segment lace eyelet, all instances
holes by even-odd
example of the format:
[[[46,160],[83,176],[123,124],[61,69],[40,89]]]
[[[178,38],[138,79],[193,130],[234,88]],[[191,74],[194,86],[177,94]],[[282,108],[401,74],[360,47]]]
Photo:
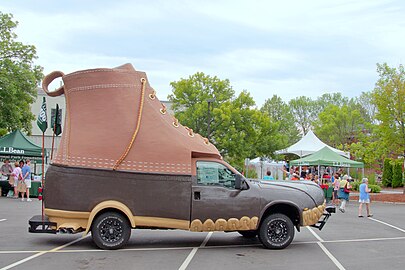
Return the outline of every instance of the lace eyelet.
[[[149,97],[152,101],[153,100],[156,98],[156,91],[152,90],[154,91],[150,94],[149,93]]]
[[[173,126],[177,128],[179,127],[179,126],[178,122],[172,122]]]
[[[161,107],[160,112],[161,114],[165,115],[166,114],[166,110],[162,108]]]

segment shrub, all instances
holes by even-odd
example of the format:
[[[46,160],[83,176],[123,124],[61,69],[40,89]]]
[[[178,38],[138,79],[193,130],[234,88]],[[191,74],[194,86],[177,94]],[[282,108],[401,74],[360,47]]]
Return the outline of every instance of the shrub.
[[[374,173],[369,173],[371,174],[366,174],[365,177],[368,178],[370,186],[371,185],[376,185],[377,183],[376,178],[376,174]]]
[[[394,188],[402,186],[403,173],[402,170],[402,160],[395,160],[397,161],[393,161],[393,170],[392,183],[392,187]]]
[[[371,193],[380,193],[381,189],[381,187],[377,185],[369,185],[367,186],[371,189]]]
[[[359,191],[359,185],[362,183],[359,181],[355,181],[351,183],[350,183],[352,187],[352,191]]]
[[[249,168],[247,176],[247,178],[252,179],[257,179],[258,177],[256,170],[253,168],[254,169]]]
[[[383,173],[382,180],[383,186],[387,187],[391,186],[392,182],[393,172],[391,163],[391,159],[387,158],[384,160]]]

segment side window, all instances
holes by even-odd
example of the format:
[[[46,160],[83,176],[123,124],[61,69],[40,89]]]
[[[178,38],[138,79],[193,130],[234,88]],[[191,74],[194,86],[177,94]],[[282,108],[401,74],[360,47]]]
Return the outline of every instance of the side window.
[[[228,188],[235,188],[235,177],[234,173],[222,164],[215,162],[201,161],[197,161],[197,182],[199,185],[214,186],[222,186]]]

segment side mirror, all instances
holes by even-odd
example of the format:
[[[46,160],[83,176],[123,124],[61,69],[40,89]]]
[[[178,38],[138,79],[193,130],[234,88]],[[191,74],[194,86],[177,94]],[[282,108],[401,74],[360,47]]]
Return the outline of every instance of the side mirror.
[[[241,174],[236,174],[235,177],[235,188],[241,190],[245,190],[247,189],[247,185],[244,178],[243,178]]]

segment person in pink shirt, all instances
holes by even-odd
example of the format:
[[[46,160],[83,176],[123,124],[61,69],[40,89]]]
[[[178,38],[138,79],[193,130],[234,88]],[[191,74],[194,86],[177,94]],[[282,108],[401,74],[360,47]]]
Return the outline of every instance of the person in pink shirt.
[[[14,198],[18,198],[17,186],[18,184],[19,178],[19,176],[21,180],[22,178],[22,172],[20,166],[18,162],[15,162],[15,167],[12,173],[12,175],[14,178]]]
[[[334,176],[334,180],[333,187],[334,187],[333,194],[333,201],[335,205],[339,205],[338,193],[340,186],[340,177],[338,173],[337,172]]]

